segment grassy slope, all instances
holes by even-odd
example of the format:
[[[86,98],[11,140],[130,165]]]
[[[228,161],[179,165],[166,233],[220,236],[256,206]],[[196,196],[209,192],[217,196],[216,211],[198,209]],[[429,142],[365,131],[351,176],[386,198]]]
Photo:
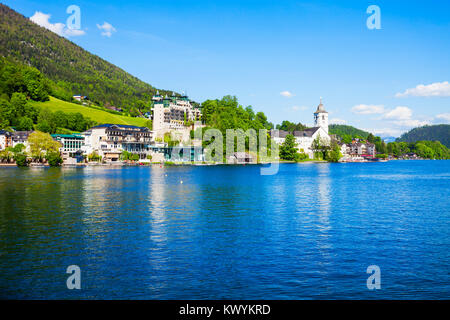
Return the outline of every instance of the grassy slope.
[[[84,116],[89,118],[101,124],[109,123],[118,124],[132,125],[139,126],[145,126],[148,120],[147,119],[130,117],[117,115],[104,111],[99,110],[76,104],[63,101],[53,97],[50,97],[50,101],[44,102],[38,102],[30,101],[33,105],[39,108],[47,108],[53,112],[60,110],[66,113],[72,113],[79,112]]]

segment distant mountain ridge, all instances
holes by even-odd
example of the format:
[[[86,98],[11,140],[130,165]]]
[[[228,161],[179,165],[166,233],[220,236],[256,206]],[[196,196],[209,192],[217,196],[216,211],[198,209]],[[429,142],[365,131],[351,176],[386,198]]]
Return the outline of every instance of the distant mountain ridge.
[[[17,62],[35,67],[59,87],[59,98],[70,100],[72,95],[81,94],[89,97],[91,101],[102,106],[112,105],[127,110],[133,107],[140,109],[147,107],[152,95],[156,93],[157,89],[135,77],[118,67],[95,55],[90,53],[67,39],[37,25],[24,16],[0,3],[0,55]],[[171,94],[172,91],[160,90],[160,94]]]
[[[438,125],[431,125],[415,128],[401,135],[396,141],[399,142],[413,142],[426,140],[431,141],[440,141],[444,145],[450,149],[450,125],[446,124],[440,124]]]

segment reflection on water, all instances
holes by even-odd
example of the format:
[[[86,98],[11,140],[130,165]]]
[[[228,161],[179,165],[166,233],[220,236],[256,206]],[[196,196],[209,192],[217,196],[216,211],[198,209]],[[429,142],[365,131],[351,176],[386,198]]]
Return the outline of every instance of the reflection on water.
[[[282,164],[278,175],[261,177],[258,166],[180,167],[158,167],[28,169],[0,168],[0,298],[32,298],[219,299],[228,298],[239,299],[364,298],[448,298],[450,291],[449,263],[450,259],[449,199],[450,161],[401,161],[375,164]],[[381,291],[369,291],[366,287],[366,267],[373,263],[381,267],[383,278]],[[79,265],[82,271],[82,290],[76,291],[65,289],[66,267],[73,264]]]

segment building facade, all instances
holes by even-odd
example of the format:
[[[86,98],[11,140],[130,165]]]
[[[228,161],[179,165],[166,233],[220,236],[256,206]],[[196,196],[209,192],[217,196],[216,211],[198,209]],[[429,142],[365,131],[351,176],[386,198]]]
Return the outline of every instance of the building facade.
[[[103,157],[104,161],[118,161],[122,152],[126,151],[140,155],[140,159],[146,159],[147,154],[151,151],[151,147],[153,132],[149,129],[145,127],[140,127],[127,125],[109,124],[104,124],[92,128],[83,133],[85,140],[82,150],[87,154],[94,152]]]
[[[153,106],[152,110],[153,130],[157,132],[173,129],[184,129],[188,122],[192,122],[201,119],[201,113],[200,109],[193,106],[187,96],[185,95],[178,97],[173,94],[170,98],[167,96],[163,97],[157,93],[152,99]]]
[[[12,133],[8,131],[4,130],[0,130],[0,150],[3,150],[7,148],[8,147],[12,147],[13,145],[12,137]]]
[[[85,142],[85,137],[80,134],[51,134],[52,138],[56,141],[60,142],[61,144],[60,152],[64,163],[79,163],[84,160],[83,155],[84,152],[83,149]]]
[[[281,144],[285,142],[285,138],[288,134],[292,134],[294,136],[297,149],[301,152],[307,154],[309,158],[314,159],[314,151],[312,147],[315,139],[319,138],[322,144],[326,145],[330,143],[331,139],[328,133],[328,112],[324,108],[322,101],[320,98],[320,103],[314,113],[314,127],[310,128],[300,131],[289,132],[281,130],[271,130],[271,136],[276,143]]]
[[[349,157],[356,158],[354,157],[367,158],[372,158],[376,156],[376,148],[374,144],[372,143],[366,142],[362,142],[355,140],[351,142],[353,143],[344,144],[346,143],[341,144],[341,152],[344,157]]]

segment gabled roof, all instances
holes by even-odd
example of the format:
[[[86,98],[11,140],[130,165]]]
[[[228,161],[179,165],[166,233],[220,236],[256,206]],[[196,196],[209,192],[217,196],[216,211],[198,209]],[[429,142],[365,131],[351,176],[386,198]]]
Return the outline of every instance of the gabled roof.
[[[276,135],[276,131],[278,131],[278,137],[280,138],[284,138],[289,134],[291,134],[287,131],[275,129],[271,129],[273,130],[270,130],[270,136],[273,137]]]
[[[10,135],[11,137],[12,133],[8,131],[4,130],[0,130],[0,135],[4,135],[9,137]]]
[[[314,128],[309,128],[302,131],[294,131],[293,133],[294,137],[311,137],[321,128],[319,127],[312,127]]]

